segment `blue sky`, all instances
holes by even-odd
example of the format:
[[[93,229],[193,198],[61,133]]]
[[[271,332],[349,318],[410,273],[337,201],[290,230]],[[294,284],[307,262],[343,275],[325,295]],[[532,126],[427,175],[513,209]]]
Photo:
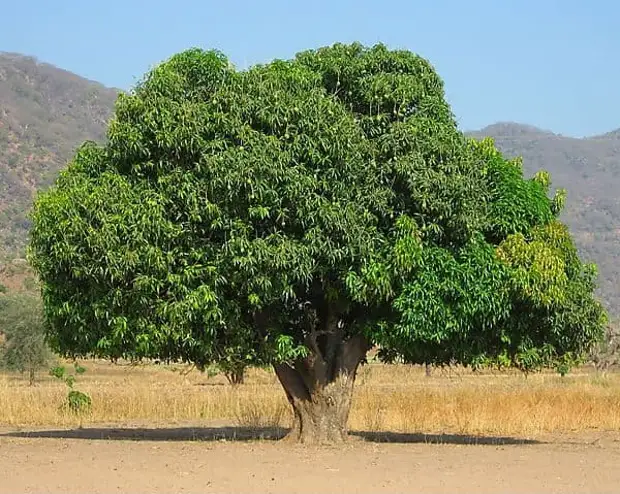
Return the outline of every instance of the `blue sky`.
[[[620,4],[611,0],[380,0],[317,0],[306,2],[277,0],[245,1],[153,0],[149,1],[129,0],[84,1],[70,0],[23,0],[8,2],[1,9],[0,50],[27,54],[110,86],[127,89],[154,64],[187,47],[217,48],[227,54],[236,65],[243,67],[277,58],[288,58],[302,50],[340,42],[384,43],[393,48],[407,48],[429,59],[445,81],[447,96],[463,130],[476,129],[497,121],[514,121],[527,123],[567,135],[576,136],[599,134],[620,127]]]

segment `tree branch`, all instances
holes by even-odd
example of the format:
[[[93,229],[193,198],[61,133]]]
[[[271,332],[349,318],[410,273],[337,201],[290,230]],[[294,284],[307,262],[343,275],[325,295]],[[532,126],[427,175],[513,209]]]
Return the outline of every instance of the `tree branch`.
[[[351,373],[355,370],[364,356],[370,350],[370,343],[366,337],[361,334],[357,334],[344,343],[342,361],[342,367],[346,372]]]
[[[289,402],[293,405],[294,400],[309,400],[311,396],[309,389],[301,376],[299,372],[286,363],[279,364],[274,364],[274,369],[277,376],[286,393]]]

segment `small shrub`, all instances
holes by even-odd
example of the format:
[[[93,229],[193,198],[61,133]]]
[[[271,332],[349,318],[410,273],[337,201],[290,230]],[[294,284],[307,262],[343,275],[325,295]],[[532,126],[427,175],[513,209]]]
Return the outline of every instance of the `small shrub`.
[[[50,375],[65,383],[69,390],[65,399],[61,406],[61,409],[68,410],[77,415],[90,411],[92,403],[90,396],[73,388],[76,380],[76,375],[81,375],[87,370],[76,362],[74,364],[74,370],[75,374],[68,374],[64,366],[57,366],[51,369],[50,370]]]

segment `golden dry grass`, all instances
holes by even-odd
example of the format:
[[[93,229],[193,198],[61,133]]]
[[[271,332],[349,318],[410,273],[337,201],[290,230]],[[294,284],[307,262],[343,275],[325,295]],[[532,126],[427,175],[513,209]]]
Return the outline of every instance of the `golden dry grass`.
[[[435,371],[429,379],[420,367],[371,364],[362,368],[358,377],[349,426],[355,430],[376,431],[501,435],[532,437],[546,433],[620,428],[620,374],[599,375],[588,369],[581,369],[563,378],[551,373],[523,376],[517,373],[495,373],[473,374],[468,370]],[[273,373],[256,369],[249,371],[244,385],[233,388],[220,376],[210,378],[196,371],[184,375],[182,366],[132,366],[98,362],[84,362],[88,372],[78,377],[76,388],[89,394],[93,402],[91,413],[80,419],[59,408],[68,390],[63,384],[43,375],[35,387],[28,386],[26,379],[14,375],[0,374],[0,425],[5,427],[74,426],[78,424],[148,422],[156,425],[191,421],[207,424],[217,420],[245,426],[287,426],[290,419],[288,405]]]

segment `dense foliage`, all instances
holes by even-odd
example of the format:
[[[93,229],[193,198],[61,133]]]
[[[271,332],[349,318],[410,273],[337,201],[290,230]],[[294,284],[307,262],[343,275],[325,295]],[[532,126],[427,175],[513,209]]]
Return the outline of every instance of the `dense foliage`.
[[[71,73],[22,55],[0,53],[0,174],[0,259],[23,257],[31,222],[27,218],[35,190],[46,190],[78,146],[86,139],[103,140],[105,128],[118,91],[105,87]],[[472,134],[477,137],[492,136],[498,148],[507,156],[524,156],[524,174],[529,175],[542,167],[550,170],[555,185],[571,188],[561,218],[570,228],[576,244],[585,259],[595,261],[600,270],[597,292],[612,313],[618,314],[620,307],[618,287],[620,282],[620,251],[617,247],[618,235],[616,224],[620,214],[620,205],[615,199],[620,183],[620,157],[617,131],[601,136],[579,139],[562,136],[524,125],[506,123],[493,125]],[[0,281],[6,281],[6,273],[0,272]],[[11,278],[7,284],[12,286],[16,280]]]
[[[467,134],[477,138],[489,136],[493,138],[497,147],[507,157],[522,156],[525,175],[531,175],[542,166],[552,174],[554,186],[569,187],[565,208],[559,219],[568,225],[577,247],[584,259],[594,261],[598,266],[600,273],[596,292],[612,314],[620,315],[620,250],[618,246],[619,231],[617,226],[620,215],[620,204],[616,199],[617,191],[620,186],[620,148],[618,144],[619,130],[604,135],[578,139],[559,135],[532,127],[510,123],[490,125],[479,131]]]
[[[289,61],[277,61],[238,72],[221,53],[194,49],[179,54],[152,70],[130,95],[120,94],[105,146],[85,142],[51,191],[39,196],[34,209],[30,258],[43,283],[43,297],[54,346],[64,354],[189,360],[201,366],[229,358],[231,352],[249,362],[295,362],[309,355],[331,364],[340,344],[358,336],[383,348],[382,358],[419,362],[483,364],[492,362],[532,369],[544,365],[568,365],[599,337],[605,321],[604,311],[593,297],[595,269],[580,262],[567,228],[556,219],[563,205],[563,192],[548,198],[549,176],[543,172],[526,181],[518,160],[506,160],[489,141],[471,141],[460,132],[444,98],[443,83],[427,60],[408,52],[352,44],[304,52]]]

